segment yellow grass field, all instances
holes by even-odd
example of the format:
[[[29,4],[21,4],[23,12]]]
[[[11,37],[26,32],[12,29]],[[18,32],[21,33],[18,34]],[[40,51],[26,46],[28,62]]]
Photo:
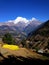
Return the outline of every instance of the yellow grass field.
[[[15,45],[11,45],[5,44],[1,47],[4,48],[6,48],[12,50],[19,50],[19,46]]]

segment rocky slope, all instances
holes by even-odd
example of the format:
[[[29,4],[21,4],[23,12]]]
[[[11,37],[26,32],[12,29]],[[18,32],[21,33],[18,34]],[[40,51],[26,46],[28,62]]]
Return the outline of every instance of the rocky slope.
[[[38,29],[33,32],[29,33],[27,40],[28,42],[29,40],[28,44],[30,45],[33,50],[34,48],[38,50],[38,49],[42,49],[45,50],[43,49],[48,50],[49,48],[49,19],[48,21],[42,24]]]

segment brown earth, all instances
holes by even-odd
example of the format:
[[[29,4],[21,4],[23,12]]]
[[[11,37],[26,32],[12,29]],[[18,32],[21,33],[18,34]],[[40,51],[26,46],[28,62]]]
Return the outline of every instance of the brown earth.
[[[0,46],[0,52],[2,55],[3,56],[0,55],[0,60],[3,60],[5,58],[3,57],[8,58],[9,55],[12,55],[16,57],[16,56],[19,57],[19,56],[27,58],[29,57],[32,58],[40,59],[44,59],[42,55],[41,54],[37,54],[37,53],[32,51],[32,50],[24,48],[20,48],[19,50],[15,50],[15,51],[3,48],[2,47],[1,43]]]

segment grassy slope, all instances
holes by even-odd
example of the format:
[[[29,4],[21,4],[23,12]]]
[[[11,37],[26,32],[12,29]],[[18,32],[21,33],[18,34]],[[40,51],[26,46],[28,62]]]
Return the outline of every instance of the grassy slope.
[[[49,59],[45,56],[40,55],[42,54],[37,54],[37,53],[32,51],[29,49],[24,48],[20,48],[20,49],[15,51],[3,48],[2,47],[1,43],[0,46],[0,64],[18,64],[16,63],[20,64],[18,63],[22,64],[22,63],[26,64],[30,64],[35,63],[35,64],[39,63],[37,64],[42,63],[44,62],[45,64],[45,60]],[[43,62],[43,60],[44,60],[44,61]],[[46,60],[46,62],[47,62],[47,61]]]

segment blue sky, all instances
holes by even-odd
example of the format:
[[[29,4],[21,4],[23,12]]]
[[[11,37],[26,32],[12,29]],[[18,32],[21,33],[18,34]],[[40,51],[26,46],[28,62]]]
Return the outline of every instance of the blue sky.
[[[15,18],[19,16],[24,17],[28,19],[32,19],[30,18],[34,17],[42,21],[45,21],[49,19],[49,0],[0,0],[0,22],[9,21],[7,20],[12,20],[17,19]]]

